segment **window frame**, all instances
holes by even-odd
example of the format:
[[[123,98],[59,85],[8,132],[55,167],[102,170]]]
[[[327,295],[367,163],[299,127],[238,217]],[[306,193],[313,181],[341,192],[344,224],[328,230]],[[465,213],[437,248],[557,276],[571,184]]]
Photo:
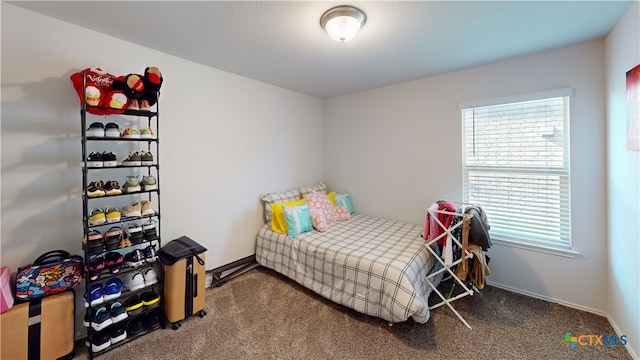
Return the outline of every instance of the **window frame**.
[[[579,253],[573,250],[572,231],[571,198],[571,155],[570,151],[571,145],[570,135],[571,123],[571,98],[574,94],[574,88],[564,88],[552,90],[518,95],[487,100],[468,102],[460,104],[462,152],[462,193],[464,202],[469,203],[471,196],[468,177],[471,171],[486,171],[497,170],[504,173],[516,175],[518,171],[510,171],[509,168],[516,170],[515,166],[497,168],[488,166],[471,166],[467,164],[467,138],[465,118],[465,111],[479,107],[508,105],[522,102],[535,101],[556,98],[566,98],[564,106],[565,115],[564,116],[562,141],[564,162],[559,179],[564,177],[568,203],[567,208],[568,214],[565,222],[560,223],[560,233],[567,232],[566,242],[561,236],[555,241],[535,239],[526,239],[513,234],[501,234],[497,236],[492,235],[493,242],[500,244],[575,258]],[[547,167],[534,172],[541,174],[558,173],[557,167]],[[492,213],[488,212],[490,224]],[[559,184],[558,189],[562,188]],[[567,226],[562,227],[563,223]]]

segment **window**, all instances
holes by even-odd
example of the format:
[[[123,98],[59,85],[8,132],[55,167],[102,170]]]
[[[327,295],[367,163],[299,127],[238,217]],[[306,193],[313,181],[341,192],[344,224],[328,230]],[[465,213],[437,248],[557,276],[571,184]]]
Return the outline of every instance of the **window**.
[[[521,98],[514,102],[477,106],[462,106],[463,136],[463,198],[466,203],[481,204],[488,214],[493,239],[512,242],[564,248],[571,248],[570,162],[569,150],[570,96],[571,88]]]

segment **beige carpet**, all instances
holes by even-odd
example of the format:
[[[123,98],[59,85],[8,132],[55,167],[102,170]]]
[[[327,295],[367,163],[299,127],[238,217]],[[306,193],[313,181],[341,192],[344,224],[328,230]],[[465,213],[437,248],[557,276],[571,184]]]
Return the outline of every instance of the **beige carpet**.
[[[481,293],[456,301],[456,307],[474,329],[469,331],[446,306],[433,310],[430,320],[425,324],[418,324],[411,320],[391,326],[384,320],[360,314],[328,301],[294,282],[270,270],[260,267],[237,277],[220,287],[207,290],[207,315],[203,318],[193,317],[184,322],[180,330],[160,329],[101,355],[98,359],[293,359],[632,359],[623,346],[577,346],[570,350],[562,341],[566,332],[574,336],[587,334],[615,335],[606,318],[488,286]],[[78,342],[76,359],[88,359],[87,349]]]

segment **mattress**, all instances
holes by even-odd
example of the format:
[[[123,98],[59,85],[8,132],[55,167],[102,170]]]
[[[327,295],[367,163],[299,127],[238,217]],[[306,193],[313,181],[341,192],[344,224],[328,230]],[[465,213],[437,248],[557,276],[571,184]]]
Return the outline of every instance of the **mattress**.
[[[292,238],[272,231],[268,223],[262,226],[257,235],[256,259],[259,263],[288,277],[328,299],[362,313],[378,317],[391,322],[401,322],[411,318],[417,322],[424,323],[430,319],[428,297],[432,289],[425,278],[436,262],[426,247],[425,241],[421,237],[422,226],[356,214],[349,220],[332,223],[327,232],[310,231]]]

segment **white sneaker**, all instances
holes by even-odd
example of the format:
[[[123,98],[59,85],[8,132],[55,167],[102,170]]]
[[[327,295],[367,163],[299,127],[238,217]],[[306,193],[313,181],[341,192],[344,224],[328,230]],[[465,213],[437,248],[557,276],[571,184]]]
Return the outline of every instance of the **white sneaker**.
[[[151,215],[155,214],[155,211],[152,206],[151,201],[144,200],[141,204],[141,215],[145,216],[146,215]]]
[[[105,125],[104,133],[104,137],[113,138],[119,138],[121,134],[120,131],[119,127],[116,123],[110,122]]]
[[[105,137],[105,129],[103,124],[99,122],[93,122],[86,131],[86,136],[89,137]]]
[[[127,275],[125,281],[125,285],[130,291],[134,291],[145,287],[145,283],[143,275],[139,272],[134,272]]]
[[[144,271],[144,280],[145,286],[149,286],[157,283],[158,281],[156,273],[154,269],[153,268],[149,268],[145,270]]]
[[[126,206],[121,209],[121,215],[128,217],[140,217],[141,215],[142,204],[138,201],[130,204]]]

